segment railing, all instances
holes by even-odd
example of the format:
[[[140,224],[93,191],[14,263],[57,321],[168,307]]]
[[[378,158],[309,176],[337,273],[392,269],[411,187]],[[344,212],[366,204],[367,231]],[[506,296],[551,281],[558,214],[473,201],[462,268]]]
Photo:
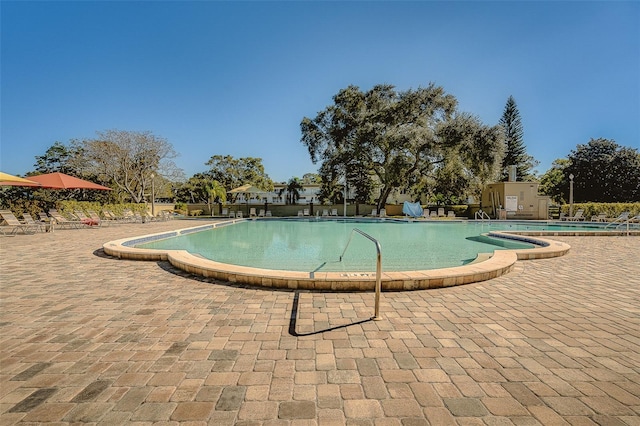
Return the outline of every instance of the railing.
[[[380,320],[384,319],[380,316],[379,309],[380,298],[381,288],[381,283],[382,263],[381,246],[379,242],[374,238],[366,233],[357,228],[353,228],[348,241],[339,259],[340,263],[341,262],[346,251],[349,246],[355,231],[371,241],[375,244],[377,252],[376,271],[375,299],[373,320]]]
[[[475,220],[491,220],[487,213],[482,210],[480,210],[475,213]]]
[[[626,223],[628,224],[630,220],[629,216],[630,216],[629,212],[623,212],[614,220],[605,226],[605,230],[611,226],[615,226],[616,229],[622,226]]]

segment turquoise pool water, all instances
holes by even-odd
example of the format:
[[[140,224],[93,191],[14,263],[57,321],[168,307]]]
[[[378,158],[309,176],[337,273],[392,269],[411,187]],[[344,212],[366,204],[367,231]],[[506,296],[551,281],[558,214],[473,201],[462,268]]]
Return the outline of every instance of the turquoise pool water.
[[[534,247],[529,244],[500,239],[493,244],[489,243],[492,239],[476,239],[480,234],[497,229],[481,223],[453,222],[447,223],[409,222],[399,221],[286,219],[288,220],[251,220],[194,233],[136,245],[141,248],[164,249],[180,249],[218,262],[260,268],[279,270],[329,272],[351,271],[355,272],[376,271],[376,249],[374,243],[355,232],[341,263],[340,257],[355,227],[379,240],[382,248],[382,266],[384,271],[404,271],[430,269],[464,265],[474,260],[479,253],[491,253],[495,250]]]

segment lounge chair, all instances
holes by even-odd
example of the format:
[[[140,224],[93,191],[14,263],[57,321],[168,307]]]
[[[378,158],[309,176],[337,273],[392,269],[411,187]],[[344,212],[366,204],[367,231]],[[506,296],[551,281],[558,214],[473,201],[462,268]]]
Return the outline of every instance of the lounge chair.
[[[303,216],[303,212],[302,210],[298,210],[297,215],[299,216]]]
[[[154,216],[151,212],[147,211],[145,211],[145,213],[144,217],[146,220],[147,221],[156,221],[160,220],[160,218],[156,216]]]
[[[272,214],[270,210],[267,210],[265,214],[265,217],[272,217]]]
[[[264,209],[260,209],[258,215],[258,217],[264,217],[265,215],[265,211]]]
[[[455,218],[456,216],[455,217],[455,212],[453,211],[448,211],[447,213],[447,217],[451,218]]]
[[[130,209],[125,209],[123,213],[125,218],[129,222],[137,223],[138,222],[142,223],[142,217],[139,213],[135,212]]]
[[[38,232],[44,232],[48,230],[49,225],[46,224],[40,221],[36,221],[29,213],[25,212],[22,215],[24,223],[33,227]]]
[[[585,220],[585,219],[584,215],[583,217],[584,211],[583,209],[578,209],[574,216],[566,216],[562,218],[562,220],[569,221],[581,221]]]
[[[250,217],[255,217],[257,216],[256,211],[256,209],[254,208],[250,208],[249,218]]]
[[[223,208],[221,214],[222,216],[227,217],[229,216],[229,212],[227,208]]]
[[[371,216],[375,217],[378,216],[378,212],[377,209],[372,209]]]
[[[430,217],[433,218],[437,218],[438,216],[436,211],[435,210],[430,212]]]
[[[329,215],[329,213],[328,209],[323,209],[322,214],[323,217],[325,217]]]
[[[243,214],[242,211],[238,210],[240,211],[237,211],[236,216],[236,218],[243,218]]]
[[[379,215],[380,217],[384,217],[388,216],[386,214],[386,209],[382,208],[384,209],[380,209],[380,213]]]
[[[592,216],[591,219],[592,222],[605,222],[607,217],[605,213],[600,213],[600,214]]]
[[[19,231],[25,234],[33,234],[37,231],[38,227],[33,226],[26,223],[20,222],[10,210],[0,210],[0,216],[5,223],[6,221],[6,225],[0,225],[0,232],[4,235],[16,235]]]
[[[51,209],[53,210],[49,210],[49,216],[55,221],[56,227],[69,229],[72,228],[76,229],[83,228],[87,225],[82,222],[83,221],[77,220],[72,220],[68,219],[60,214],[57,210]]]
[[[429,216],[429,209],[425,208],[424,210],[423,208],[423,212],[421,217],[423,218],[427,218],[428,220]]]
[[[445,217],[445,209],[443,208],[438,208],[437,213],[438,217]]]
[[[309,216],[310,214],[309,209],[303,209],[303,216]]]
[[[101,226],[101,222],[98,218],[98,220],[93,219],[89,217],[82,211],[76,210],[75,212],[74,210],[74,215],[83,223],[89,226]]]
[[[338,214],[337,209],[332,209],[331,212],[331,216],[338,216]]]
[[[44,224],[47,230],[51,232],[55,231],[54,230],[54,223],[56,222],[45,213],[43,212],[39,212],[38,215],[39,221]]]

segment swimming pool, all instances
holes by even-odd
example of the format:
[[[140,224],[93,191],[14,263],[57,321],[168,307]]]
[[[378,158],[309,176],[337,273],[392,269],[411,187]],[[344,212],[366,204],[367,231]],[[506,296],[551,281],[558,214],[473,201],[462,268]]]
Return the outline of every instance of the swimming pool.
[[[384,271],[400,271],[434,269],[462,265],[472,262],[481,253],[491,253],[495,250],[533,248],[534,244],[488,237],[480,238],[480,234],[489,230],[481,224],[461,222],[436,223],[383,220],[274,219],[270,220],[248,220],[236,224],[140,244],[135,247],[150,249],[181,250],[221,263],[265,269],[317,272],[362,271],[374,271],[376,267],[376,248],[369,240],[354,236],[341,261],[339,260],[350,238],[353,229],[357,228],[380,242],[383,251],[382,266]]]
[[[223,249],[233,253],[241,252],[261,238],[256,227],[235,228],[246,221],[248,225],[275,219],[228,219],[230,220],[199,221],[199,225],[193,227],[194,221],[184,221],[192,227],[177,230],[110,241],[102,245],[104,253],[121,259],[167,261],[175,267],[189,273],[220,281],[272,288],[299,289],[329,291],[370,291],[376,286],[377,274],[369,271],[339,270],[334,272],[318,269],[325,262],[334,262],[344,249],[341,245],[308,265],[309,270],[297,271],[291,269],[291,262],[287,262],[286,269],[274,269],[232,264],[207,259],[183,249],[147,248],[160,241],[213,229],[245,230]],[[463,256],[459,266],[441,267],[434,269],[404,270],[394,271],[383,270],[381,276],[381,286],[383,290],[413,290],[445,287],[466,284],[495,278],[511,271],[518,260],[551,258],[564,255],[571,249],[568,244],[538,236],[532,237],[515,235],[491,230],[486,223],[468,221],[467,227],[474,227],[483,234],[465,238],[485,240],[489,237],[499,236],[503,245],[510,246],[508,239],[516,239],[519,243],[536,244],[531,248],[490,247],[491,253],[479,253],[473,262],[470,257]],[[391,219],[374,219],[364,220],[347,218],[333,221],[348,224],[349,228],[399,221]],[[428,223],[405,223],[409,230],[417,230]],[[365,258],[371,254],[372,263],[375,256],[372,243]],[[284,238],[279,244],[296,244],[294,240]],[[445,246],[438,240],[431,244],[440,250]],[[355,235],[352,241],[362,240],[366,247],[367,240]],[[390,249],[383,248],[383,262]],[[302,222],[295,218],[296,223],[310,225],[309,220]],[[447,224],[439,222],[430,225],[442,226]],[[458,227],[463,228],[466,222],[460,222]],[[412,220],[402,220],[399,222],[416,222]],[[280,257],[291,260],[280,253]],[[352,246],[348,251],[354,251]]]

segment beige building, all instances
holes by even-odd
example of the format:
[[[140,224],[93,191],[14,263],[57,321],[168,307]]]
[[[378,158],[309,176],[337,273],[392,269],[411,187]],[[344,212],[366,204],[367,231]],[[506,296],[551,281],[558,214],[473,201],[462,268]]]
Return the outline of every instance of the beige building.
[[[481,209],[492,218],[501,219],[523,219],[548,220],[548,210],[550,203],[550,197],[541,195],[538,192],[539,183],[533,182],[511,182],[499,182],[490,184],[485,187],[482,193],[481,204]]]

